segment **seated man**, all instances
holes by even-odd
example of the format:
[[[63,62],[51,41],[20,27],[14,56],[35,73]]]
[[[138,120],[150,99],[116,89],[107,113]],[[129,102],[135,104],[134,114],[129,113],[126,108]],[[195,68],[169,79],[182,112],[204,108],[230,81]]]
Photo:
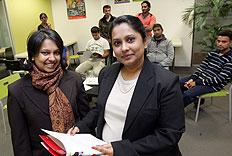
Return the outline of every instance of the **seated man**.
[[[184,78],[180,80],[181,89],[183,93],[183,97],[185,106],[186,106],[193,102],[197,97],[198,96],[206,93],[218,91],[220,90],[231,81],[232,77],[232,50],[230,46],[232,42],[232,31],[228,30],[225,30],[220,32],[219,31],[216,42],[217,46],[217,49],[210,52],[197,69],[197,70],[194,74],[189,77]]]
[[[83,75],[88,75],[87,72],[89,72],[91,69],[92,74],[90,75],[98,77],[100,71],[105,65],[105,58],[108,57],[110,47],[108,41],[100,36],[100,31],[98,27],[95,26],[91,28],[91,33],[93,38],[89,40],[86,46],[86,51],[90,51],[92,54],[89,60],[86,61],[80,64],[75,70],[77,72],[82,74]]]
[[[153,29],[154,36],[151,39],[148,45],[147,50],[147,56],[148,58],[151,62],[160,64],[163,67],[167,69],[169,69],[169,66],[172,66],[172,64],[174,56],[174,48],[170,40],[167,39],[163,34],[163,29],[161,25],[159,24],[154,24]]]

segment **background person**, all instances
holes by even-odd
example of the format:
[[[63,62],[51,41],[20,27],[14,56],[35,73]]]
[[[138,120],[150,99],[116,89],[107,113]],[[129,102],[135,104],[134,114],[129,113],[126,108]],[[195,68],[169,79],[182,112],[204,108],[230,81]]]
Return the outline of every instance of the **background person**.
[[[183,93],[184,105],[186,106],[190,104],[196,100],[197,102],[197,96],[207,93],[218,91],[220,90],[232,80],[232,48],[230,47],[232,42],[232,31],[230,30],[225,30],[218,33],[217,39],[216,41],[217,49],[210,52],[207,56],[202,62],[195,73],[188,77],[182,78],[180,81],[181,89]]]
[[[174,48],[170,40],[165,37],[163,33],[163,29],[161,25],[162,24],[155,24],[153,27],[153,31],[154,35],[151,39],[148,45],[147,50],[147,56],[148,58],[151,62],[160,64],[163,67],[167,69],[169,69],[169,66],[172,66],[172,64],[174,56]]]
[[[106,40],[110,42],[109,31],[110,25],[116,17],[115,18],[112,14],[111,16],[111,6],[109,5],[104,5],[103,7],[103,11],[104,15],[99,21],[99,25],[100,33],[101,37],[105,38]]]
[[[141,21],[142,22],[144,27],[145,27],[146,33],[146,34],[149,40],[152,36],[152,30],[153,26],[156,22],[156,17],[152,14],[149,12],[151,7],[151,5],[149,1],[143,1],[141,4],[142,13],[137,14],[136,17],[138,17]]]
[[[45,13],[41,13],[39,16],[40,20],[41,20],[41,24],[39,25],[37,29],[39,30],[42,29],[51,29],[51,24],[49,23],[47,23],[48,18],[46,14]]]
[[[116,61],[116,59],[113,55],[113,51],[109,35],[109,31],[110,25],[116,17],[112,16],[111,13],[111,6],[109,5],[104,5],[103,7],[103,11],[104,15],[99,21],[99,25],[100,33],[101,37],[105,38],[109,43],[110,45],[110,53],[109,55],[107,64],[111,64]]]
[[[15,156],[51,156],[41,144],[41,140],[38,135],[42,133],[41,128],[65,133],[77,122],[84,117],[89,110],[87,95],[86,95],[82,81],[81,76],[74,72],[65,69],[66,65],[66,56],[62,58],[62,53],[64,48],[62,39],[60,37],[54,30],[46,29],[42,29],[35,32],[28,38],[27,48],[30,65],[28,63],[29,74],[9,86],[9,91],[7,103],[9,122],[11,129],[12,143]]]
[[[105,65],[105,57],[106,59],[109,55],[109,51],[110,47],[108,41],[100,36],[100,31],[98,27],[95,26],[91,28],[91,33],[93,38],[88,41],[86,47],[86,51],[92,52],[91,53],[91,58],[80,64],[75,70],[76,72],[81,74],[84,75],[88,75],[88,72],[91,71],[93,75],[93,76],[98,77],[99,74],[101,70]]]
[[[99,77],[99,94],[96,108],[89,112],[83,120],[77,123],[77,127],[70,129],[68,133],[73,134],[77,132],[84,133],[88,133],[97,127],[97,137],[109,143],[105,145],[92,147],[104,154],[102,155],[119,156],[137,156],[141,155],[152,156],[180,156],[181,154],[178,147],[178,143],[181,137],[185,127],[184,114],[184,108],[180,89],[177,76],[155,64],[152,64],[146,57],[144,52],[147,45],[145,29],[138,18],[130,15],[117,17],[113,22],[110,30],[110,34],[114,51],[117,58],[120,63],[116,63],[102,71]]]

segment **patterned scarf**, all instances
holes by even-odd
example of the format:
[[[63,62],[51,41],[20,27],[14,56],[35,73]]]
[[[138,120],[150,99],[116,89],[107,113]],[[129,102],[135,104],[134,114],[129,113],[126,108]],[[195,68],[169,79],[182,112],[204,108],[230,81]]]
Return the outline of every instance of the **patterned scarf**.
[[[74,125],[75,121],[73,112],[71,106],[70,102],[58,86],[61,79],[64,73],[64,72],[60,65],[56,70],[50,73],[46,73],[41,71],[34,65],[33,64],[33,69],[30,74],[31,74],[32,80],[32,85],[37,88],[44,91],[48,94],[49,98],[49,109],[52,126],[53,130],[57,132],[61,132],[65,133]]]

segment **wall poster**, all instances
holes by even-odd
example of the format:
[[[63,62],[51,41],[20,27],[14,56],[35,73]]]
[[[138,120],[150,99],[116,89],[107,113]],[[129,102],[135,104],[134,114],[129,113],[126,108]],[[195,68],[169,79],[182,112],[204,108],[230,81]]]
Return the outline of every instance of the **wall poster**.
[[[67,11],[68,19],[72,20],[73,19],[77,19],[86,18],[86,14],[85,1],[83,0],[66,0],[67,7]]]
[[[131,1],[129,0],[115,0],[114,2],[115,4],[124,3],[129,3]]]

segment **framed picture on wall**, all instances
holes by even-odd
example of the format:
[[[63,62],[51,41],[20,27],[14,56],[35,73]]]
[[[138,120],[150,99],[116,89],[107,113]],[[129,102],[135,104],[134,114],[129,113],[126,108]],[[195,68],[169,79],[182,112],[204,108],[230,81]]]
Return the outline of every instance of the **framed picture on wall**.
[[[129,3],[131,1],[129,0],[115,0],[114,2],[115,4],[124,3]]]
[[[83,0],[66,0],[67,8],[67,13],[68,19],[72,20],[73,19],[77,19],[86,18],[86,14],[85,1]]]

